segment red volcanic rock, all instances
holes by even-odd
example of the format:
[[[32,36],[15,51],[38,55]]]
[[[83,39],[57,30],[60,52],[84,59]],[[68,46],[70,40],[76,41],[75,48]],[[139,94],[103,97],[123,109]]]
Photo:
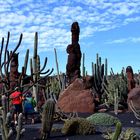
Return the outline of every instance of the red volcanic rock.
[[[129,91],[131,91],[131,89],[135,88],[135,82],[134,77],[133,70],[131,66],[128,66],[126,69],[127,76],[128,90]]]
[[[76,79],[73,83],[68,86],[67,89],[66,89],[60,94],[57,105],[59,106],[62,111],[67,113],[72,112],[89,113],[94,113],[95,106],[94,102],[94,98],[92,94],[91,90],[87,89],[84,88],[84,84],[82,80],[80,79]]]
[[[79,22],[74,22],[71,26],[71,34],[72,32],[71,38],[71,42],[72,40],[71,44],[68,45],[66,50],[68,54],[68,58],[66,68],[66,72],[68,83],[71,84],[76,78],[80,78],[81,74],[80,76],[81,71],[80,73],[81,57],[81,52],[79,42],[78,44],[79,38],[80,29],[78,23]]]
[[[131,100],[132,101],[134,106],[136,109],[140,109],[140,88],[134,88],[129,92],[128,97],[127,103],[128,101],[128,104]]]

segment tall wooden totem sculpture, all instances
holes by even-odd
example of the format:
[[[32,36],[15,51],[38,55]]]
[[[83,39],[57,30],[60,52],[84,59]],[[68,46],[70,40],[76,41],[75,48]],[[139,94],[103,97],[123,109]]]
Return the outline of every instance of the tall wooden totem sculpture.
[[[78,23],[79,22],[74,22],[71,26],[72,37],[71,41],[72,39],[72,43],[68,45],[66,50],[68,54],[68,58],[66,68],[66,73],[69,85],[70,84],[75,80],[75,79],[80,77],[81,73],[80,75],[81,71],[80,73],[81,57],[81,53],[80,46],[78,42],[79,42],[79,37],[80,29]]]

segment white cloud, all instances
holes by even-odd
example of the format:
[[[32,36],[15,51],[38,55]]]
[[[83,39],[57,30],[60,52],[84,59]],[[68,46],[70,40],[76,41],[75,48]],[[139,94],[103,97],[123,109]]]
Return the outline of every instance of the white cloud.
[[[140,37],[130,37],[126,38],[123,38],[109,41],[104,42],[107,44],[121,44],[130,42],[135,43],[140,43]]]
[[[17,42],[19,37],[20,33],[23,33],[22,51],[28,48],[32,49],[34,42],[34,33],[37,32],[39,33],[39,38],[40,52],[46,50],[44,51],[50,50],[55,47],[58,49],[65,49],[67,45],[71,43],[71,36],[70,27],[73,21],[78,21],[81,27],[80,38],[81,40],[87,38],[91,36],[96,32],[102,31],[106,31],[128,24],[132,22],[136,22],[140,21],[140,16],[139,18],[140,10],[140,0],[124,0],[126,1],[116,0],[113,1],[109,0],[75,0],[71,1],[61,0],[48,0],[44,1],[38,0],[39,1],[31,0],[22,1],[20,0],[4,0],[0,2],[1,7],[0,10],[0,37],[6,37],[8,31],[12,32],[11,33],[10,43],[12,43],[11,46],[13,46],[12,44]],[[121,43],[125,42],[125,38],[121,40],[114,41],[114,43]],[[129,39],[134,42],[139,41],[133,38]]]

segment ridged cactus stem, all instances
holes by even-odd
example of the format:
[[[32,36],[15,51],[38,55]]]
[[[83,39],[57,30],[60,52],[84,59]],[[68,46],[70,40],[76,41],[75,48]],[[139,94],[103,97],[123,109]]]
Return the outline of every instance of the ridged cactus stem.
[[[91,65],[92,69],[92,75],[94,75],[94,63],[92,61]]]
[[[53,118],[55,110],[55,103],[53,99],[48,99],[45,104],[44,107],[42,115],[42,131],[41,138],[42,140],[46,140],[50,135],[51,130],[53,122]]]
[[[2,112],[3,126],[4,132],[7,139],[8,135],[8,130],[6,122],[7,110],[7,106],[8,108],[7,104],[8,102],[7,101],[7,97],[4,95],[2,95],[2,109],[3,107]]]
[[[17,133],[16,140],[20,140],[21,134],[20,135],[22,128],[22,118],[23,116],[21,112],[18,117],[18,125],[16,129],[17,129]]]
[[[83,52],[83,69],[82,67],[83,71],[83,76],[84,78],[86,74],[85,73],[85,54]]]
[[[27,49],[25,57],[24,66],[25,72],[25,74],[27,70],[27,66],[29,57],[29,49]]]
[[[2,95],[2,102],[3,114],[2,113],[4,121],[5,123],[7,111],[7,97],[4,95]]]
[[[122,126],[121,122],[117,122],[116,125],[116,127],[114,135],[112,139],[113,140],[118,140],[120,134],[122,130]]]
[[[37,71],[37,54],[38,40],[38,34],[36,31],[35,35],[34,44],[34,50],[33,63],[33,74],[34,72],[33,78],[34,82],[37,82],[37,73],[36,75]],[[38,90],[37,86],[35,86],[37,85],[33,86],[33,95],[35,98],[36,102],[38,102],[37,96]],[[35,109],[37,112],[37,107]]]
[[[7,140],[5,133],[4,127],[2,126],[4,126],[4,122],[2,117],[0,117],[0,124],[1,128],[2,140]]]
[[[61,85],[61,81],[60,77],[59,68],[57,56],[56,48],[54,48],[55,55],[55,59],[57,71],[57,78],[58,76],[60,91],[62,89]]]
[[[107,57],[105,60],[105,75],[107,78],[108,72],[107,65],[108,67]]]
[[[119,105],[118,100],[118,89],[119,88],[115,89],[114,98],[114,112],[116,116],[118,113],[118,103]]]

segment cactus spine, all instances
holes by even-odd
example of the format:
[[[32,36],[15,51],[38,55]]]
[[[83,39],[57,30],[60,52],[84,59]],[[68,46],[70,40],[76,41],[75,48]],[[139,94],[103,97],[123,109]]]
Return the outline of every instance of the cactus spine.
[[[46,140],[50,135],[51,130],[53,122],[53,118],[55,110],[55,103],[53,99],[48,99],[45,104],[43,109],[42,118],[42,131],[41,138],[42,140]]]

